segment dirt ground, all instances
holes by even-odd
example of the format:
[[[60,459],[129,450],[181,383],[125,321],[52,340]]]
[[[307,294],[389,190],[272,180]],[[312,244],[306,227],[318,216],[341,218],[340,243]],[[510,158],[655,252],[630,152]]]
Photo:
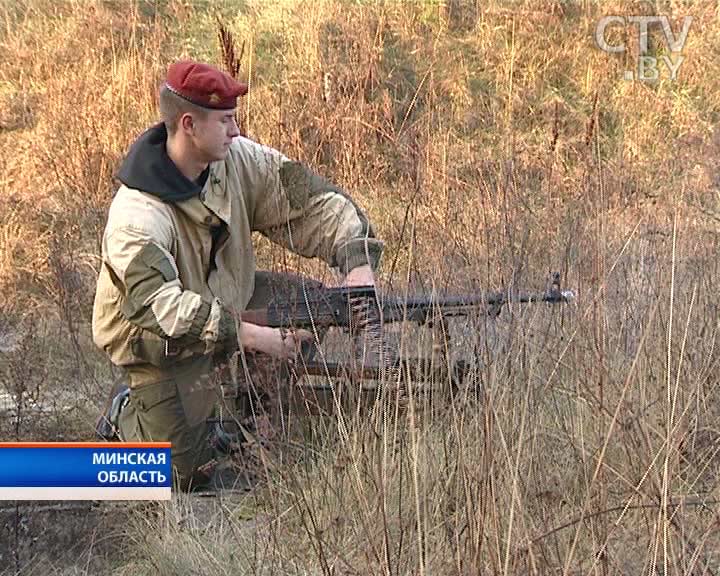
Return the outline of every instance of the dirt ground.
[[[80,574],[104,575],[114,573],[116,567],[126,563],[128,525],[132,523],[163,520],[180,528],[188,521],[209,530],[218,529],[228,511],[234,509],[249,494],[240,490],[192,495],[174,495],[171,502],[7,502],[0,504],[0,576],[25,576],[55,574],[69,575]]]

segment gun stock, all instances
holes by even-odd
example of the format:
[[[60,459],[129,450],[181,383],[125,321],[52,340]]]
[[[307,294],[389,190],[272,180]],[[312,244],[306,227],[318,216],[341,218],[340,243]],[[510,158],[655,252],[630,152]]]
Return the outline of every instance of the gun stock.
[[[240,315],[240,319],[244,322],[247,322],[258,325],[263,326],[269,326],[268,315],[268,309],[251,309],[243,311]]]

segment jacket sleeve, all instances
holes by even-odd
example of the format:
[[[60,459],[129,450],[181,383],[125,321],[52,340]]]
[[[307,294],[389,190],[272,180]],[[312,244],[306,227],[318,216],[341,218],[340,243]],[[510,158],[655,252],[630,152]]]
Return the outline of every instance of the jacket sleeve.
[[[369,264],[373,269],[377,269],[384,245],[376,237],[371,225],[363,212],[345,192],[301,163],[291,161],[278,151],[262,146],[262,154],[256,154],[255,168],[262,176],[256,180],[261,183],[254,206],[253,229],[259,231],[272,240],[303,256],[321,258],[344,274],[359,266]]]
[[[146,213],[131,225],[126,223],[108,230],[103,240],[103,260],[109,271],[113,282],[123,296],[121,312],[128,321],[165,339],[173,339],[178,346],[187,346],[201,342],[205,342],[205,353],[237,348],[237,338],[235,321],[219,300],[208,301],[203,299],[200,294],[184,289],[179,277],[177,266],[170,250],[173,243],[172,223],[162,217],[156,218],[152,226]]]

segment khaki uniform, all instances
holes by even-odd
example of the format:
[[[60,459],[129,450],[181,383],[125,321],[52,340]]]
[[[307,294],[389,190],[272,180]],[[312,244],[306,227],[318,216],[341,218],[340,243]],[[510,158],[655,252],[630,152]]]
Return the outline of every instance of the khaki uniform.
[[[172,457],[182,487],[187,487],[197,467],[210,459],[206,420],[212,414],[216,394],[207,377],[217,358],[225,358],[239,346],[235,312],[244,310],[253,295],[256,269],[251,233],[257,231],[293,251],[308,257],[320,257],[344,273],[364,263],[376,267],[382,248],[361,211],[343,192],[277,151],[244,138],[236,138],[224,161],[212,163],[200,196],[179,202],[165,202],[156,195],[122,185],[112,201],[102,244],[102,260],[93,313],[93,338],[115,364],[127,370],[131,388],[131,408],[121,416],[121,430],[126,440],[169,440],[173,442]]]

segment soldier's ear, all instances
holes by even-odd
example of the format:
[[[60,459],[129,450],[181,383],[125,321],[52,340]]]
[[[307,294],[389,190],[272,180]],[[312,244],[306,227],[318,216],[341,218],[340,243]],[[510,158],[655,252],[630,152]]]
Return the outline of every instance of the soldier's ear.
[[[179,126],[184,132],[188,132],[192,134],[195,126],[193,116],[189,113],[183,113],[179,121]]]

